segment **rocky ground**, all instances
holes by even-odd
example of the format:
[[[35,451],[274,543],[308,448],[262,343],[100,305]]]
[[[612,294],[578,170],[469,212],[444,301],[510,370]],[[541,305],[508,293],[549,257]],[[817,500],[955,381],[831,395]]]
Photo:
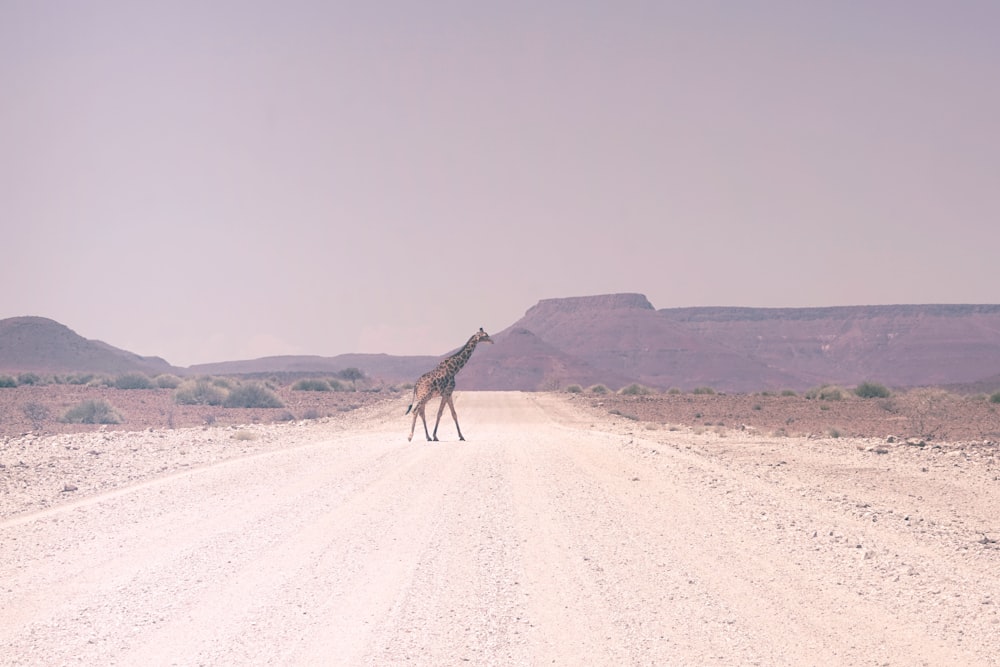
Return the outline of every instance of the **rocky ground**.
[[[576,399],[628,419],[662,425],[686,426],[723,432],[734,429],[755,431],[765,435],[778,436],[891,438],[929,443],[948,442],[983,443],[1000,442],[1000,405],[981,395],[961,395],[933,388],[916,389],[882,398],[862,399],[844,392],[839,400],[808,399],[801,395],[791,396],[756,394],[660,394],[645,396],[600,395],[578,394]]]

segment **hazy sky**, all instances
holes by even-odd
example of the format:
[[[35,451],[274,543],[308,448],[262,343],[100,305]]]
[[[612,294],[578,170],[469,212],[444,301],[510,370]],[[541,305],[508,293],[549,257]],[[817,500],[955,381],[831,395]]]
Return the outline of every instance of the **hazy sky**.
[[[751,2],[189,2],[0,0],[0,316],[39,315],[56,319],[84,336],[179,365],[292,353],[331,355],[347,352],[442,353],[460,345],[480,326],[496,333],[541,299],[625,291],[645,293],[657,308],[701,305],[792,306],[946,302],[999,303],[1000,294],[1000,2],[894,0]]]

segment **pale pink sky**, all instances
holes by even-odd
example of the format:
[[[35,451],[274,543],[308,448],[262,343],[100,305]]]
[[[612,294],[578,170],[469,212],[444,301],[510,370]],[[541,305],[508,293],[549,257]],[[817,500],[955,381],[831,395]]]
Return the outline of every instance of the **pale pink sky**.
[[[5,252],[0,260],[0,318],[27,314],[51,317],[92,338],[180,365],[288,353],[332,355],[345,352],[442,353],[463,343],[480,325],[495,333],[543,298],[627,291],[644,292],[657,308],[700,305],[785,306],[947,302],[1000,303],[1000,2],[795,2],[169,2],[0,0],[0,208]]]

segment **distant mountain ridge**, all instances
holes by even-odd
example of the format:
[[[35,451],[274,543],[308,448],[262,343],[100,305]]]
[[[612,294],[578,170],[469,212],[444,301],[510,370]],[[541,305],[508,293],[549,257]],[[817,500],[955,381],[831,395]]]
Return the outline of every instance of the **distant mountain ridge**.
[[[636,382],[664,389],[674,387],[687,390],[701,386],[733,392],[806,388],[827,382],[851,386],[867,380],[898,387],[928,385],[1000,386],[1000,304],[879,305],[795,308],[701,307],[656,309],[643,294],[626,293],[541,300],[509,327],[493,334],[494,344],[476,352],[458,378],[459,388],[536,390],[602,383],[613,389]],[[64,326],[44,318],[13,318],[0,321],[0,370],[85,371],[113,373],[135,370],[195,374],[332,373],[352,366],[389,383],[411,381],[434,366],[444,355],[394,356],[382,354],[345,354],[332,357],[282,356],[204,364],[178,370],[157,357],[141,357],[98,341],[86,341]]]

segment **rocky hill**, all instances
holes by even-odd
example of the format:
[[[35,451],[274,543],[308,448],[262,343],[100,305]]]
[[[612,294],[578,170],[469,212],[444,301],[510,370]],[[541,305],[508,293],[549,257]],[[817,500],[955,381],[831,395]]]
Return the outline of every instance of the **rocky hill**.
[[[112,346],[101,341],[86,339],[80,336],[66,326],[48,318],[26,316],[0,320],[0,371],[11,373],[26,371],[50,373],[62,373],[85,372],[115,374],[130,372],[141,372],[152,375],[180,371],[158,357],[144,357]]]

